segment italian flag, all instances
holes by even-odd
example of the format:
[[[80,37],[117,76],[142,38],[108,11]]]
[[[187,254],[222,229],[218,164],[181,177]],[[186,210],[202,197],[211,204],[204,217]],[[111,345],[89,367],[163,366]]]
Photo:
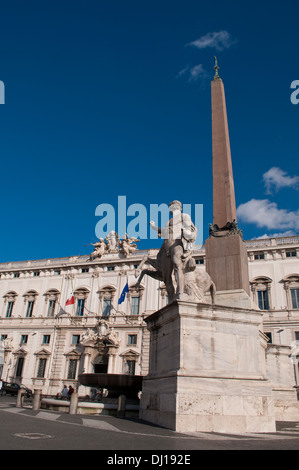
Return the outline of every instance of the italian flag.
[[[72,293],[69,298],[67,300],[65,305],[67,306],[70,305],[75,304],[75,301],[74,296]]]
[[[71,292],[68,298],[67,299],[65,306],[66,304],[66,306],[75,304],[75,302],[73,290],[73,283],[71,278]]]

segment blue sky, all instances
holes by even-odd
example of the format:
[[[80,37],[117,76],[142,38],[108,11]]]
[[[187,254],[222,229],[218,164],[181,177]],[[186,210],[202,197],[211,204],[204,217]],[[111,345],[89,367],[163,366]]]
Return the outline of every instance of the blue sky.
[[[226,94],[239,226],[243,229],[245,239],[276,234],[299,233],[298,190],[299,186],[298,141],[299,106],[291,103],[291,82],[299,80],[297,2],[224,1],[202,2],[197,0],[171,1],[122,1],[13,0],[1,3],[0,56],[0,79],[5,85],[5,105],[0,105],[1,199],[1,262],[87,254],[91,248],[84,245],[96,241],[95,228],[98,221],[94,211],[99,204],[106,203],[117,206],[117,196],[126,196],[128,205],[137,203],[145,205],[167,203],[175,199],[191,204],[204,204],[203,238],[208,238],[208,225],[212,220],[212,163],[210,83],[213,77],[213,56],[217,55]],[[155,240],[139,242],[139,248],[158,246]]]

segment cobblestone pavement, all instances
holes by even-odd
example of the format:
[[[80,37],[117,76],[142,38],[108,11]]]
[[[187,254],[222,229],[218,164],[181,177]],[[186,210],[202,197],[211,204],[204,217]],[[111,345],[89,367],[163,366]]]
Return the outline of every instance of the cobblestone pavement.
[[[0,398],[0,420],[2,424],[0,428],[0,450],[22,449],[41,450],[72,450],[89,450],[124,451],[129,452],[143,450],[157,451],[162,450],[168,451],[225,450],[299,450],[299,422],[277,422],[277,433],[232,435],[216,433],[179,433],[163,428],[154,426],[137,419],[121,419],[110,416],[71,415],[67,413],[54,412],[41,409],[36,411],[32,410],[30,400],[25,400],[23,408],[16,408],[16,398],[5,396]]]

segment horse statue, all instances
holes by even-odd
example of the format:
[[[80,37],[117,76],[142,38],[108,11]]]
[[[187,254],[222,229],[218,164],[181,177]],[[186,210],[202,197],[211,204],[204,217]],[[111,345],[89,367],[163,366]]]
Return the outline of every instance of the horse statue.
[[[216,295],[216,288],[214,283],[208,273],[199,269],[198,267],[192,270],[187,267],[184,273],[184,293],[190,300],[192,299],[206,304],[205,293],[209,291],[211,298],[211,303],[215,305]],[[135,286],[136,290],[138,290],[142,280],[145,275],[149,276],[164,283],[166,288],[169,304],[173,301],[175,297],[173,293],[174,291],[172,278],[169,283],[167,283],[168,277],[164,277],[159,261],[163,261],[163,256],[161,256],[158,262],[158,257],[155,259],[145,255],[135,272],[135,278],[139,277]],[[149,268],[143,269],[144,264],[149,264],[153,269]]]

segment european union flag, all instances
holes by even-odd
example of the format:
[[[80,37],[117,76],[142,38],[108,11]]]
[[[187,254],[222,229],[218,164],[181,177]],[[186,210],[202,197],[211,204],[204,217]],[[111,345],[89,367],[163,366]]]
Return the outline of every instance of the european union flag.
[[[120,304],[125,300],[126,294],[127,293],[129,292],[128,282],[127,282],[122,292],[118,301],[118,304]]]

